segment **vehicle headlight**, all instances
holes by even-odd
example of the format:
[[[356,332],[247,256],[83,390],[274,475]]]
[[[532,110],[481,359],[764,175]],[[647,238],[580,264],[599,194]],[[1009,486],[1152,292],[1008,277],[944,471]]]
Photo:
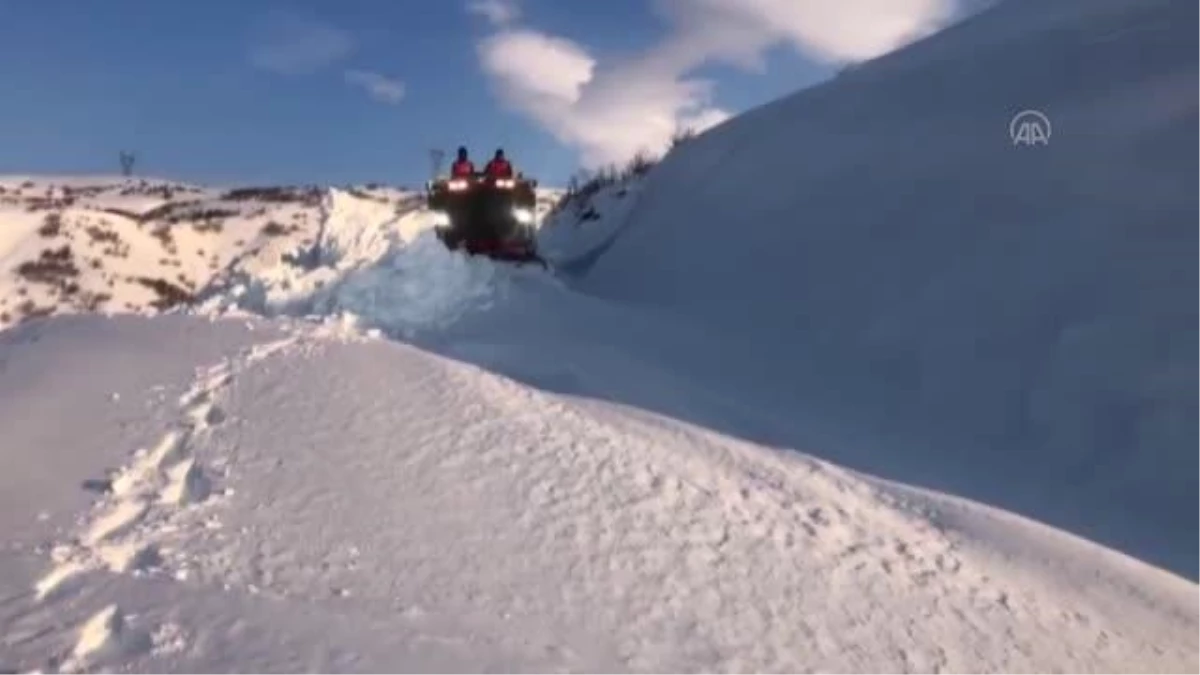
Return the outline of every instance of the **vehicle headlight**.
[[[498,179],[496,182],[496,186],[500,188],[509,189],[515,187],[515,180],[511,179]]]
[[[461,191],[466,189],[469,185],[468,181],[461,179],[456,179],[448,182],[447,186],[450,191]]]
[[[532,211],[528,209],[519,208],[514,210],[514,215],[517,221],[524,225],[532,224],[534,221],[534,215]]]

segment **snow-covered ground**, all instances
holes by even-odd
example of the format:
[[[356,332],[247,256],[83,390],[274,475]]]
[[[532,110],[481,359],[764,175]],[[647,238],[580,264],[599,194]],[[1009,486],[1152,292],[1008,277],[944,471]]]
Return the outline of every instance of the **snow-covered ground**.
[[[1187,581],[1049,528],[971,503],[853,474],[799,453],[765,448],[631,408],[549,393],[399,342],[341,337],[324,327],[172,316],[153,319],[70,318],[24,325],[5,334],[6,371],[0,408],[11,470],[3,474],[5,667],[65,670],[567,670],[571,671],[1192,670],[1196,664],[1195,586]],[[70,424],[50,424],[53,406],[78,411]]]
[[[1197,509],[1197,262],[1197,71],[1194,3],[1108,0],[1080,4],[1011,0],[920,43],[862,66],[825,85],[756,109],[678,148],[649,177],[623,233],[577,286],[588,294],[676,317],[725,348],[710,386],[727,379],[729,370],[764,373],[737,394],[747,405],[796,422],[755,437],[786,445],[820,448],[823,457],[878,474],[979,499],[1072,530],[1196,579],[1200,528]],[[1008,134],[1011,116],[1026,108],[1041,110],[1053,124],[1046,146],[1014,146]],[[732,423],[718,428],[742,436],[755,430]],[[688,371],[695,381],[706,377],[702,367]]]
[[[1196,551],[1194,192],[1195,52],[1176,49],[1190,29],[1179,3],[1104,0],[1068,5],[1009,0],[972,21],[689,141],[641,181],[611,187],[550,217],[538,233],[555,273],[450,255],[435,240],[412,194],[352,188],[230,196],[227,189],[72,179],[5,180],[0,259],[7,270],[67,242],[75,259],[102,258],[70,294],[15,273],[0,280],[66,315],[79,311],[69,298],[113,284],[112,312],[12,321],[0,334],[0,412],[5,470],[0,473],[0,671],[1099,671],[1194,672],[1200,668]],[[1006,136],[1009,106],[1045,105],[1057,124],[1050,147],[1013,149]],[[160,313],[137,278],[183,274],[190,302]],[[127,255],[92,251],[89,226],[117,231]],[[1080,64],[1080,74],[1057,90],[1041,58]],[[219,231],[193,231],[206,208],[235,210]],[[809,149],[788,156],[781,183],[761,176],[789,142]],[[72,186],[72,205],[39,203],[51,184]],[[62,212],[50,243],[35,205]],[[261,231],[270,220],[297,224],[275,237]],[[938,111],[920,87],[946,88]],[[1146,188],[1154,196],[1110,190],[1113,184]]]

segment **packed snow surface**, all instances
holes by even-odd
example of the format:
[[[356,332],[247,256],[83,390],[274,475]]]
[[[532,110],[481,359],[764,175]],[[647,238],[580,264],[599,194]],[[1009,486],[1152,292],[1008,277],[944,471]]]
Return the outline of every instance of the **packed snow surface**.
[[[336,330],[226,319],[81,317],[29,324],[3,334],[8,361],[0,403],[12,467],[0,480],[7,544],[3,556],[5,667],[68,670],[539,670],[600,671],[1191,670],[1196,664],[1195,585],[1082,540],[986,507],[853,474],[802,454],[758,446],[624,406],[548,393],[402,343],[335,338]],[[72,425],[47,425],[50,405],[81,411]]]
[[[722,126],[681,146],[645,178],[608,186],[548,216],[538,232],[551,272],[448,253],[435,239],[418,194],[383,187],[214,189],[165,181],[58,177],[0,178],[0,429],[0,672],[265,671],[1195,672],[1200,669],[1200,610],[1196,585],[1195,206],[1196,61],[1179,36],[1190,26],[1183,3],[1103,0],[1072,5],[1010,0],[946,32]],[[1006,114],[1031,98],[1058,122],[1050,147],[1014,149],[1006,138]],[[1056,89],[1042,59],[1082,59],[1072,88]],[[791,142],[807,146],[776,180],[761,175],[764,163]],[[965,97],[933,112],[919,82]]]

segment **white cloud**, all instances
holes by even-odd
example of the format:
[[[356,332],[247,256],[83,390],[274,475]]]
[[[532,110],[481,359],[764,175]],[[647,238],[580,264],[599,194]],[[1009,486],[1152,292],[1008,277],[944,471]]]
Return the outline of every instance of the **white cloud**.
[[[397,104],[404,98],[406,91],[404,83],[397,79],[388,77],[376,72],[350,69],[345,71],[344,76],[347,83],[365,89],[370,96],[378,101],[390,104]]]
[[[755,72],[764,69],[763,53],[778,45],[788,45],[808,58],[831,64],[875,57],[925,34],[950,19],[956,0],[665,0],[652,0],[654,9],[668,22],[666,37],[642,53],[602,64],[577,42],[505,24],[478,46],[480,62],[506,106],[538,122],[561,142],[578,149],[586,167],[624,161],[640,150],[661,151],[677,131],[688,128],[701,131],[726,119],[730,114],[713,103],[713,84],[691,75],[701,66],[721,62]]]
[[[466,6],[469,12],[483,17],[496,26],[504,26],[516,21],[520,14],[519,8],[514,0],[473,0]]]
[[[314,72],[348,56],[353,51],[354,42],[349,33],[329,24],[292,12],[274,11],[267,14],[255,29],[250,54],[251,63],[261,69],[288,75],[304,74]]]
[[[757,60],[765,49],[780,43],[789,43],[798,51],[814,59],[833,63],[873,58],[925,34],[949,19],[956,6],[955,0],[841,0],[835,3],[824,0],[655,0],[656,7],[674,25],[673,46],[691,56],[742,64]]]
[[[512,87],[512,93],[519,93],[523,97],[531,97],[540,105],[575,104],[580,97],[582,87],[592,79],[595,62],[585,51],[570,41],[527,30],[515,30],[500,33],[484,41],[480,46],[479,52],[485,68],[489,74]]]
[[[581,150],[584,163],[591,166],[624,161],[640,150],[656,150],[671,137],[682,117],[694,117],[705,123],[724,116],[704,104],[708,97],[708,84],[698,81],[679,81],[640,67],[620,68],[601,73],[595,59],[580,46],[568,40],[524,29],[511,29],[492,35],[479,45],[480,60],[505,105],[535,120],[561,142]]]

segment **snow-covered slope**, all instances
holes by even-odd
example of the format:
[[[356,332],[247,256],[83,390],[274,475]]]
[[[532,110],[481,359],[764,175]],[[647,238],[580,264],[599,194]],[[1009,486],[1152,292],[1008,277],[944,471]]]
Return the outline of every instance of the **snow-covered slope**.
[[[25,324],[3,334],[6,375],[0,382],[0,420],[7,432],[4,523],[1,666],[10,669],[181,671],[259,670],[880,671],[1194,670],[1198,663],[1194,585],[1059,532],[966,502],[864,478],[796,453],[772,450],[620,406],[543,392],[392,341],[331,340],[329,332],[288,325],[178,317],[108,319],[80,317]],[[71,425],[56,424],[47,406],[86,411]]]
[[[824,457],[891,477],[964,494],[1050,522],[1197,577],[1197,171],[1196,3],[1155,0],[1103,0],[1075,3],[1010,0],[916,45],[864,65],[828,83],[747,113],[680,147],[650,174],[622,234],[579,285],[593,295],[668,312],[722,344],[723,369],[707,385],[729,378],[728,370],[765,373],[760,383],[738,391],[747,404],[796,421],[768,436],[776,442],[818,448]],[[1053,123],[1046,146],[1013,146],[1009,118],[1026,107],[1043,111]]]
[[[193,300],[201,289],[238,272],[256,273],[311,250],[351,247],[337,255],[361,254],[382,236],[364,224],[395,229],[400,236],[412,236],[429,225],[425,216],[416,211],[420,195],[382,187],[336,189],[279,187],[216,189],[159,180],[55,177],[0,177],[0,330],[30,316],[83,311],[153,313]],[[358,241],[340,241],[341,234],[351,231]]]
[[[669,410],[673,417],[757,422],[736,395],[748,383],[730,378],[724,391],[700,389],[675,367],[683,357],[698,365],[718,347],[661,314],[581,296],[550,276],[452,256],[420,234],[410,242],[392,241],[378,260],[344,270],[298,314],[316,314],[319,321],[175,316],[33,320],[0,334],[0,413],[10,470],[0,476],[6,546],[0,553],[1,666],[5,669],[179,671],[253,670],[556,671],[957,671],[1040,670],[1193,671],[1198,665],[1196,584],[1059,531],[966,501],[856,474],[792,450],[757,445],[646,411]],[[410,344],[368,338],[353,323],[411,339]],[[357,322],[323,321],[349,314]]]
[[[538,231],[539,248],[547,259],[554,261],[557,270],[565,276],[577,277],[585,273],[589,267],[607,251],[631,220],[631,214],[644,185],[640,175],[631,175],[611,183],[598,183],[589,190],[560,195],[557,208],[546,214]]]

